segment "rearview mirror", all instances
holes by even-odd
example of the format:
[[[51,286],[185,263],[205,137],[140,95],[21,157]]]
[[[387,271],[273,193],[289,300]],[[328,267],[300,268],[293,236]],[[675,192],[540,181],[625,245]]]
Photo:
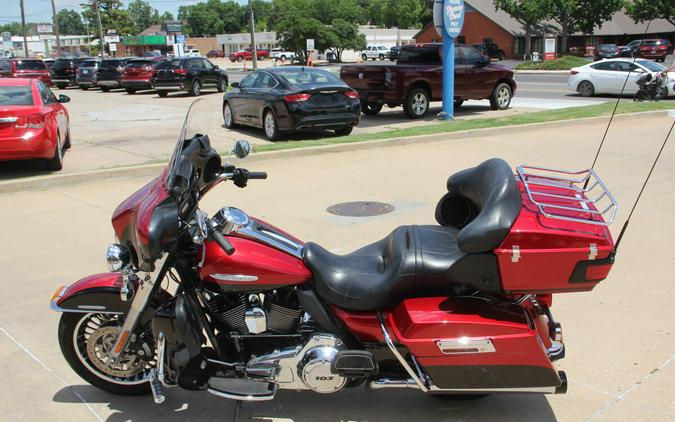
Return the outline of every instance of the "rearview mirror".
[[[477,61],[477,66],[482,67],[486,66],[491,63],[491,59],[487,56],[485,55],[484,54],[478,62]]]
[[[218,65],[214,65],[214,69],[219,69],[219,66]]]
[[[70,97],[61,94],[59,97],[58,102],[61,103],[67,103],[71,101]]]
[[[240,83],[238,82],[233,82],[231,85],[232,88],[236,88],[236,89],[240,88]]]
[[[251,151],[251,147],[249,142],[244,140],[239,140],[241,141],[237,141],[232,149],[232,151],[237,158],[242,159],[249,155],[250,151]]]
[[[640,68],[637,68],[632,72],[637,73],[645,73],[645,71],[644,70]]]

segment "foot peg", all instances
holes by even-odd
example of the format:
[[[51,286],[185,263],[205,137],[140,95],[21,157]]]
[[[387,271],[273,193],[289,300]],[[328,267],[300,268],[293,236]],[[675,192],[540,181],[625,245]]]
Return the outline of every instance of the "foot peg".
[[[277,388],[277,384],[264,381],[236,378],[229,378],[211,377],[208,384],[208,391],[215,395],[235,400],[248,401],[257,401],[272,400],[276,394]]]
[[[149,375],[149,381],[153,397],[156,404],[162,404],[166,399],[166,395],[164,392],[161,384],[158,377],[157,371],[155,368],[151,368]]]

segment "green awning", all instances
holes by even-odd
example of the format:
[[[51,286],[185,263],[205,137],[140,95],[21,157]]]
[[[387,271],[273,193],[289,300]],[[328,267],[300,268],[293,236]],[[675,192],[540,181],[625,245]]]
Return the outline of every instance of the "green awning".
[[[166,45],[166,36],[160,35],[152,35],[150,36],[127,36],[122,39],[122,44],[126,46],[146,46]]]

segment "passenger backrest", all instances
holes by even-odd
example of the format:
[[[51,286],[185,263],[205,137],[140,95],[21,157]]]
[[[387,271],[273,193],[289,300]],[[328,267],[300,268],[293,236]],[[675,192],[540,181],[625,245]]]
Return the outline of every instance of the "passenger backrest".
[[[453,175],[448,179],[447,186],[449,192],[460,195],[470,200],[475,207],[477,214],[473,220],[460,229],[457,239],[459,248],[466,253],[478,253],[490,251],[495,248],[503,241],[519,214],[522,206],[521,196],[511,167],[502,159],[494,158],[484,162],[476,167],[464,170]]]

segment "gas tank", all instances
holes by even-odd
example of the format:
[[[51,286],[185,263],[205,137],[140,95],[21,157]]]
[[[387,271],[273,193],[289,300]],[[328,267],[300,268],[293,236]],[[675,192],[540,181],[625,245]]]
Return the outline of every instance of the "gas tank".
[[[227,234],[227,238],[236,250],[232,255],[227,255],[217,243],[210,241],[205,242],[203,261],[199,271],[200,278],[207,283],[213,283],[219,285],[223,291],[254,291],[267,290],[303,284],[311,280],[312,274],[303,262],[301,254],[304,246],[299,240],[276,228],[260,220],[252,219],[247,226],[239,228],[231,233]]]

